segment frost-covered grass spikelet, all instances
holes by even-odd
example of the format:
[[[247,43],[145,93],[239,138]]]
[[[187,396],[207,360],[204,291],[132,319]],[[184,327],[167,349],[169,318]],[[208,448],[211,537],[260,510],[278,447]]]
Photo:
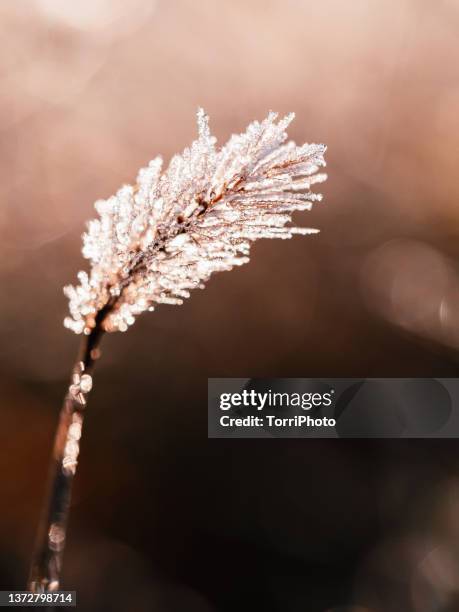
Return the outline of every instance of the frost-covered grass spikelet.
[[[100,217],[89,222],[87,232],[84,236],[83,254],[90,262],[90,273],[80,272],[78,276],[80,283],[77,287],[67,286],[65,292],[69,299],[71,316],[65,319],[65,325],[75,332],[89,334],[95,326],[97,314],[103,312],[102,328],[106,331],[125,331],[138,315],[160,303],[179,304],[190,295],[190,290],[202,286],[212,273],[225,270],[248,262],[251,242],[260,238],[289,238],[296,234],[314,233],[318,230],[291,226],[292,212],[310,209],[313,202],[322,198],[311,191],[311,186],[327,179],[319,170],[324,165],[325,145],[307,144],[298,147],[294,142],[287,142],[286,129],[295,115],[291,114],[277,121],[277,113],[270,113],[264,121],[251,123],[244,134],[232,136],[222,149],[216,149],[216,139],[211,135],[206,114],[201,108],[198,112],[198,139],[180,155],[174,156],[163,172],[161,158],[157,157],[139,172],[135,186],[125,185],[113,196],[94,205]]]

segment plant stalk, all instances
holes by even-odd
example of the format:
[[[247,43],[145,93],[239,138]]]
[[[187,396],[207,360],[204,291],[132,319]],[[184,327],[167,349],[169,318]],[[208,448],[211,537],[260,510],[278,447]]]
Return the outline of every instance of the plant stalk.
[[[83,338],[78,356],[72,372],[72,378],[60,412],[59,423],[55,434],[48,487],[41,521],[38,530],[37,539],[28,582],[28,590],[37,593],[52,592],[59,589],[63,553],[65,547],[73,481],[75,476],[88,394],[92,386],[92,374],[96,361],[100,354],[99,345],[103,335],[102,316],[97,316],[95,327]]]

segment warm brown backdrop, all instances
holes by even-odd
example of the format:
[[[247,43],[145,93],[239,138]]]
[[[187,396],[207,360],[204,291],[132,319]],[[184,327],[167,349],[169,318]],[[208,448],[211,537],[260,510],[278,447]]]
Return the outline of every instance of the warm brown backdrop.
[[[459,4],[453,0],[243,1],[4,0],[0,5],[0,204],[0,406],[0,569],[2,588],[22,588],[43,488],[51,437],[78,339],[62,327],[66,304],[61,289],[81,268],[80,236],[95,199],[109,195],[158,152],[168,158],[195,137],[194,112],[202,104],[220,141],[271,109],[298,114],[290,134],[298,141],[321,141],[329,145],[325,201],[302,219],[323,232],[312,238],[256,244],[250,266],[216,277],[181,308],[163,307],[139,320],[128,334],[108,337],[96,379],[79,472],[66,561],[66,586],[79,589],[82,610],[104,610],[101,600],[115,584],[121,591],[112,610],[210,611],[259,610],[324,612],[354,602],[360,612],[427,612],[450,610],[459,579],[454,539],[459,533],[456,443],[330,443],[297,441],[208,441],[206,437],[206,376],[272,376],[455,375],[458,369],[459,142]]]

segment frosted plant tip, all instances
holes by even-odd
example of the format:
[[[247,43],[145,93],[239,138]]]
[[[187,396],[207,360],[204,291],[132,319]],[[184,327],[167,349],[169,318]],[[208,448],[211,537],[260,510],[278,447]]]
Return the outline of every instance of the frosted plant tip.
[[[153,309],[156,304],[180,304],[189,296],[192,289],[203,286],[212,273],[229,269],[248,262],[251,243],[260,238],[289,238],[296,234],[312,234],[319,230],[291,226],[291,216],[296,211],[309,210],[314,202],[321,200],[321,195],[311,191],[312,185],[325,181],[327,176],[319,170],[325,166],[325,146],[321,144],[305,144],[298,146],[287,138],[286,129],[294,117],[293,113],[277,121],[277,113],[270,112],[265,120],[252,122],[244,133],[232,136],[222,148],[216,148],[216,138],[210,134],[208,116],[200,108],[197,113],[198,137],[182,154],[174,156],[166,169],[162,170],[162,160],[159,156],[138,172],[136,184],[122,186],[115,195],[94,204],[99,217],[88,223],[87,231],[83,236],[83,255],[90,261],[90,271],[78,273],[79,285],[65,287],[64,291],[69,300],[70,316],[65,319],[64,325],[77,333],[89,333],[98,325],[106,331],[125,331],[142,312]]]

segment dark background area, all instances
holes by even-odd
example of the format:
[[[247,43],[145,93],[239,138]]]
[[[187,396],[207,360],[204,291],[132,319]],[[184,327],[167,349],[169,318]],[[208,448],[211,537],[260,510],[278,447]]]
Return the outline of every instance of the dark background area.
[[[326,142],[329,179],[322,187],[326,200],[296,220],[322,230],[318,236],[256,243],[249,266],[216,276],[180,308],[165,306],[139,319],[129,333],[106,337],[88,410],[65,557],[63,587],[77,590],[80,610],[195,612],[254,610],[282,612],[445,612],[459,609],[459,457],[457,441],[293,440],[207,440],[207,377],[456,376],[458,369],[458,199],[459,6],[455,1],[224,1],[6,0],[0,4],[0,280],[0,493],[0,588],[24,589],[58,412],[79,339],[61,326],[67,307],[61,290],[83,266],[80,237],[95,201],[134,179],[138,168],[160,152],[167,159],[194,139],[196,107],[205,107],[220,143],[271,109],[298,114],[289,134],[298,142]]]

